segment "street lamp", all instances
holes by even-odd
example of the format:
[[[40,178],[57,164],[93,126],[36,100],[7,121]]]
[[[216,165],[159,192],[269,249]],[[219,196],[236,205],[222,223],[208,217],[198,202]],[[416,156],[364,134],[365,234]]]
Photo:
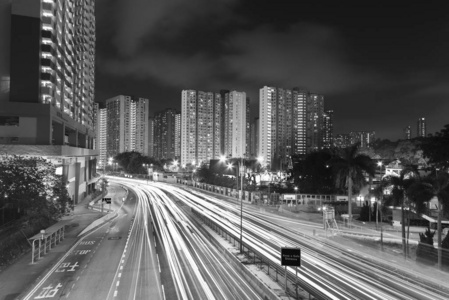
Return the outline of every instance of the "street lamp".
[[[294,187],[295,193],[296,206],[298,203],[297,195],[298,187],[297,186]]]
[[[379,166],[380,171],[378,185],[381,186],[382,174],[382,165],[383,165],[382,161],[378,161],[377,164],[377,166]],[[377,199],[376,202],[376,230],[378,226],[378,222],[379,206],[379,199]],[[382,221],[382,214],[381,216],[381,223]]]
[[[237,158],[237,168],[236,172],[237,174],[236,178],[237,186],[237,192],[238,190],[239,192],[240,208],[240,252],[242,255],[243,251],[243,246],[242,242],[243,236],[243,201],[242,197],[243,191],[243,177],[244,173],[243,162],[243,157],[247,154],[243,154],[239,161]],[[238,186],[238,178],[239,172],[241,177],[240,192]],[[227,160],[225,156],[220,156],[220,161],[222,162],[226,162],[226,159]],[[228,163],[228,168],[232,170],[232,163]]]

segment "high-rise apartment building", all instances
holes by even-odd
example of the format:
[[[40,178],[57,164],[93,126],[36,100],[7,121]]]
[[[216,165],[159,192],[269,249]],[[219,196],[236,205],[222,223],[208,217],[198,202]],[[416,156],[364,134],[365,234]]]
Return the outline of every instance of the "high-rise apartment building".
[[[0,9],[0,142],[3,152],[21,155],[46,157],[60,167],[69,187],[69,194],[76,203],[94,190],[97,153],[94,149],[95,137],[94,129],[95,39],[95,0],[78,1],[16,0],[2,2]]]
[[[250,149],[249,156],[255,158],[257,158],[259,155],[258,151],[259,147],[258,148],[259,136],[259,118],[255,118],[253,122],[251,123],[250,132],[251,130],[250,137]]]
[[[340,148],[345,148],[351,146],[351,138],[349,134],[345,133],[346,134],[336,134],[334,139],[335,147]]]
[[[117,96],[106,100],[107,116],[107,126],[108,130],[107,139],[107,156],[112,157],[122,152],[134,151],[139,152],[143,155],[148,155],[149,121],[149,100],[144,98],[134,98],[130,96],[122,95]]]
[[[247,101],[246,92],[231,91],[225,95],[225,121],[224,125],[225,133],[225,150],[224,155],[228,157],[245,157],[248,155],[247,150],[247,136],[249,132],[247,118],[249,107],[249,101]]]
[[[307,151],[306,136],[306,129],[307,125],[306,121],[307,103],[307,99],[309,94],[307,91],[296,88],[292,89],[293,103],[293,122],[294,150],[294,154],[305,155]]]
[[[148,141],[148,156],[150,157],[154,157],[154,119],[153,117],[149,117],[148,124],[148,129],[149,127],[148,134],[149,134]]]
[[[314,151],[322,149],[323,145],[323,126],[324,104],[324,98],[322,95],[314,94],[310,94],[307,100],[306,112],[307,116],[306,131],[306,144],[309,151]]]
[[[323,131],[322,129],[323,135],[323,148],[330,148],[334,146],[333,129],[333,110],[327,110],[324,112],[323,121]]]
[[[154,157],[160,159],[164,159],[175,158],[176,154],[176,120],[177,110],[169,108],[163,111],[156,113],[154,117]]]
[[[360,143],[360,147],[363,148],[370,148],[375,139],[375,131],[355,131],[349,133],[350,139],[350,144]]]
[[[404,130],[405,139],[408,140],[412,139],[411,138],[411,127],[409,124]]]
[[[424,117],[422,117],[418,119],[417,124],[417,137],[426,137],[427,133],[426,128],[426,121]]]
[[[199,165],[204,162],[208,162],[210,159],[219,158],[221,151],[222,121],[222,102],[221,95],[218,93],[190,90],[182,90],[181,130],[181,160],[182,164],[188,164]]]
[[[191,164],[198,165],[211,159],[218,159],[222,155],[234,157],[244,157],[249,155],[249,146],[250,127],[249,116],[250,112],[249,107],[249,100],[244,92],[222,90],[218,93],[192,90],[182,90],[181,133],[181,160],[182,164]]]
[[[176,159],[180,159],[181,153],[181,114],[179,113],[178,112],[175,116],[175,157]]]
[[[290,157],[294,154],[298,154],[302,155],[314,150],[321,149],[322,145],[323,118],[324,112],[324,97],[316,94],[312,94],[299,88],[289,89],[278,88],[266,86],[260,89],[259,98],[259,102],[260,130],[258,150],[259,154],[267,164],[276,168],[283,168],[287,166],[290,161]]]
[[[95,137],[96,135],[95,142],[95,149],[99,152],[98,161],[98,165],[100,169],[104,169],[106,166],[108,161],[107,152],[107,112],[106,108],[100,108],[100,103],[95,103],[94,107],[95,117],[94,121]]]

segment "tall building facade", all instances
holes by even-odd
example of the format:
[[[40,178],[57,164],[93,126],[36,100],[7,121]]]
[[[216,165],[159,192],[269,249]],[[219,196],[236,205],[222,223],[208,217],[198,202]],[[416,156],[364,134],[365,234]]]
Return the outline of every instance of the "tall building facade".
[[[181,114],[179,113],[178,112],[175,116],[175,157],[176,159],[180,159],[181,155]]]
[[[405,138],[406,140],[410,140],[411,138],[411,126],[409,125],[405,127],[404,132]]]
[[[112,157],[122,152],[134,151],[139,152],[144,155],[148,155],[149,121],[149,100],[144,98],[136,98],[124,95],[120,95],[106,100],[108,134],[107,135],[107,156]]]
[[[183,90],[181,98],[182,105],[181,116],[181,163],[186,164],[199,165],[213,159],[219,158],[222,147],[221,139],[222,135],[223,102],[220,93],[207,92],[192,90]]]
[[[259,118],[255,118],[253,122],[251,123],[250,132],[251,130],[250,137],[250,157],[257,158],[259,155],[258,151],[259,147],[258,148],[259,136]]]
[[[350,144],[360,143],[360,147],[363,148],[370,148],[375,139],[375,131],[355,131],[349,133],[350,139]]]
[[[323,95],[312,94],[307,91],[298,88],[288,89],[264,86],[259,92],[259,103],[260,131],[258,147],[258,154],[263,157],[265,162],[275,169],[279,168],[283,169],[287,167],[293,154],[298,154],[303,155],[311,151],[321,149],[323,145],[322,140],[323,133],[324,99]]]
[[[426,126],[426,121],[424,117],[422,117],[418,119],[417,124],[417,137],[426,137],[427,133]]]
[[[178,113],[175,109],[168,108],[163,111],[156,113],[154,117],[154,157],[160,159],[164,159],[175,158],[176,154],[176,117]]]
[[[148,124],[148,129],[149,127],[148,134],[148,156],[150,157],[154,157],[154,119],[153,117],[149,117]]]
[[[336,134],[335,137],[334,141],[335,147],[340,148],[345,148],[351,146],[351,138],[349,134],[347,133],[343,133],[345,134]]]
[[[69,193],[75,204],[94,190],[97,158],[98,153],[95,149],[94,114],[95,58],[95,0],[77,1],[16,0],[3,2],[0,9],[0,95],[0,145],[2,152],[24,155],[45,157],[62,168],[62,173],[67,181]]]
[[[246,157],[248,154],[247,143],[247,139],[249,132],[247,116],[249,111],[249,103],[245,92],[231,91],[225,95],[225,121],[224,125],[225,137],[225,150],[223,154],[228,157]]]
[[[310,94],[307,100],[307,105],[306,110],[307,114],[306,135],[306,144],[309,151],[314,151],[322,149],[323,145],[323,127],[324,105],[324,96],[316,94]]]
[[[96,136],[95,141],[95,148],[98,152],[99,156],[98,157],[98,165],[100,169],[104,169],[106,166],[108,158],[107,155],[107,108],[100,108],[99,103],[95,103],[94,107],[95,115],[94,127]]]
[[[333,110],[327,110],[324,112],[323,121],[323,131],[322,129],[323,135],[323,148],[330,148],[334,146],[333,125]]]
[[[192,90],[183,90],[181,98],[182,106],[180,126],[181,138],[180,154],[182,164],[191,164],[198,165],[211,159],[218,159],[222,155],[234,157],[243,157],[249,155],[250,140],[250,128],[249,115],[250,113],[249,102],[245,92],[222,90],[218,93]]]

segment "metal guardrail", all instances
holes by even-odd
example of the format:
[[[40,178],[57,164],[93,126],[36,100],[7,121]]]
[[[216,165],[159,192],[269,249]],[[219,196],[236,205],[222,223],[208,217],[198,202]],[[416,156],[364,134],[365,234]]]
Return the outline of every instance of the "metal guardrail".
[[[244,254],[246,248],[248,253],[248,257],[251,258],[251,251],[253,254],[253,260],[256,264],[256,256],[259,260],[258,263],[262,264],[266,264],[268,268],[268,274],[271,278],[270,271],[270,267],[275,273],[275,280],[278,281],[278,277],[285,278],[285,274],[286,270],[285,267],[273,262],[258,251],[254,249],[246,243],[242,241],[243,249]],[[304,282],[298,283],[298,278],[294,275],[287,271],[287,280],[289,281],[290,285],[294,287],[296,291],[292,291],[288,286],[288,282],[285,288],[287,293],[294,297],[298,295],[296,288],[300,286],[303,289],[308,293],[318,299],[327,299],[326,295],[317,290],[310,285]],[[230,237],[229,238],[234,241],[235,246],[235,242],[240,243],[240,238],[237,236],[231,233],[206,216],[194,209],[191,209],[193,213],[203,220],[204,223],[220,234],[225,233],[226,238]],[[283,284],[279,282],[281,285]]]
[[[28,240],[32,240],[31,245],[32,243],[32,264],[34,264],[36,260],[41,258],[41,252],[44,255],[64,239],[65,229],[65,224],[56,230],[50,233],[46,233],[43,229],[40,234],[38,234]],[[36,249],[36,241],[38,241],[38,245]]]

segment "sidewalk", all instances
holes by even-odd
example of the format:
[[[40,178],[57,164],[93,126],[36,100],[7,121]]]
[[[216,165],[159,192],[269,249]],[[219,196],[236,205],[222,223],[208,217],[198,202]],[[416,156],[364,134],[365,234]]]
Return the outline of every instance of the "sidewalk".
[[[63,226],[65,224],[65,238],[45,255],[40,258],[35,264],[31,264],[31,250],[25,254],[11,265],[0,271],[0,300],[9,300],[16,299],[22,293],[30,288],[32,284],[39,280],[45,274],[47,270],[51,269],[58,261],[71,247],[78,239],[78,234],[82,232],[87,226],[104,215],[100,212],[89,209],[89,201],[92,201],[88,195],[83,201],[76,205],[72,214],[64,218],[56,224]]]

